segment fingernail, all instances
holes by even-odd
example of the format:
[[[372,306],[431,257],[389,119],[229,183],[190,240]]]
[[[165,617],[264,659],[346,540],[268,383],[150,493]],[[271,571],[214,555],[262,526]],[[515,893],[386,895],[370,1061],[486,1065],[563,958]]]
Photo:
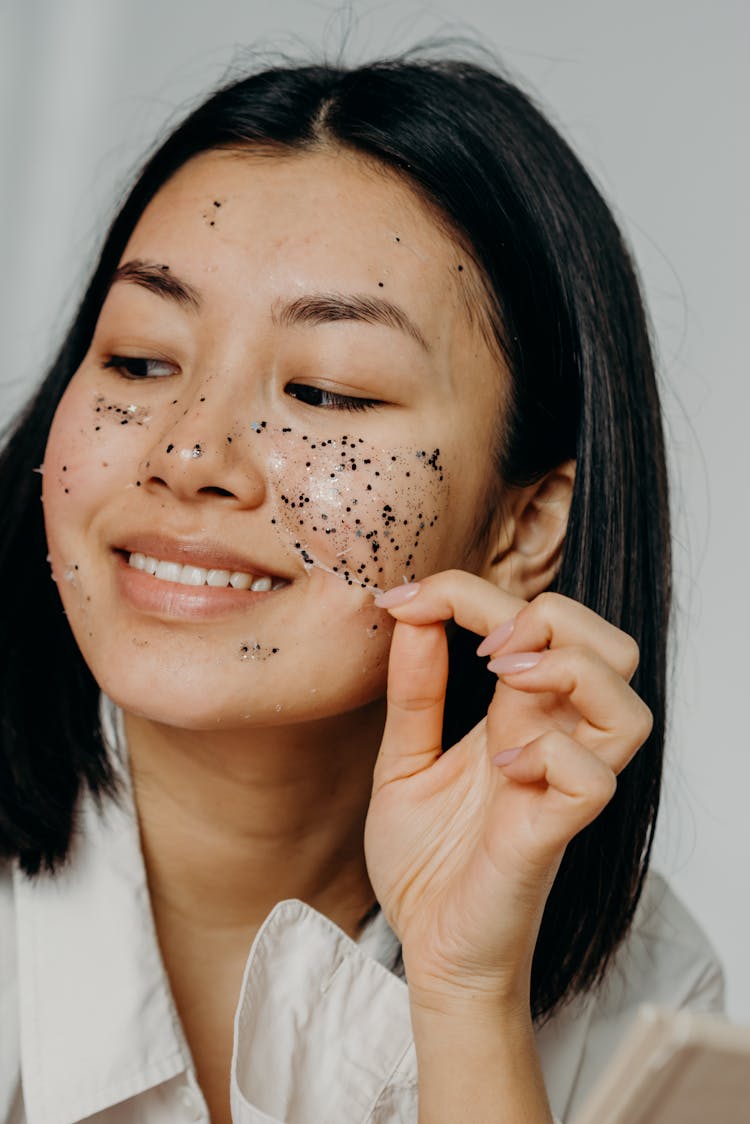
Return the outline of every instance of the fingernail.
[[[488,670],[499,675],[505,675],[530,669],[537,665],[546,653],[534,652],[520,652],[498,657],[488,663]]]
[[[522,751],[523,747],[516,747],[507,749],[496,754],[492,758],[492,763],[497,766],[503,766],[508,764],[515,760]]]
[[[489,633],[479,646],[476,653],[478,657],[483,657],[498,649],[507,641],[514,631],[515,625],[515,617],[499,626]]]
[[[414,598],[420,591],[420,582],[403,583],[385,592],[379,594],[374,598],[374,602],[377,607],[386,608],[396,607]]]

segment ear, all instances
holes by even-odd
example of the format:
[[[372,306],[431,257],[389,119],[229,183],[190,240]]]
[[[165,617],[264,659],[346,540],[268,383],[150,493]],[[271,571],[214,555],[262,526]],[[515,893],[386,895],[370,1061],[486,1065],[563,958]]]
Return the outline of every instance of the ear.
[[[510,593],[529,600],[548,588],[558,571],[567,527],[575,477],[575,461],[570,460],[556,467],[533,485],[511,490],[506,496],[504,519],[483,575]]]

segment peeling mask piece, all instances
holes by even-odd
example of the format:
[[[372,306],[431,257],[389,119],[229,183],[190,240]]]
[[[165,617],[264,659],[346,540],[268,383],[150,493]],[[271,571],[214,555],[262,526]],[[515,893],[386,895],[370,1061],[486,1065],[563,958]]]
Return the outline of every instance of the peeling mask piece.
[[[275,506],[273,520],[279,533],[291,542],[305,566],[319,568],[344,580],[348,585],[376,591],[404,579],[412,580],[431,572],[433,560],[432,532],[447,508],[448,489],[439,449],[424,447],[383,449],[351,434],[323,440],[288,429],[266,431],[272,444],[268,461]]]

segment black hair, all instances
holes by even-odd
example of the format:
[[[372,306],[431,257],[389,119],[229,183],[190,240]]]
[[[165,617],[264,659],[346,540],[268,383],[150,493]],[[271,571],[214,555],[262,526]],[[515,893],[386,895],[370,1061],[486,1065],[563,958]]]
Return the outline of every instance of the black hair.
[[[29,876],[59,868],[70,851],[78,797],[85,786],[100,801],[117,793],[98,725],[96,685],[75,643],[48,573],[37,469],[57,404],[88,348],[110,280],[133,228],[149,200],[185,161],[207,149],[259,147],[283,153],[330,144],[358,152],[396,171],[436,209],[471,254],[487,288],[489,320],[510,371],[509,425],[498,441],[496,475],[505,484],[528,484],[571,457],[578,465],[560,569],[552,589],[579,600],[638,640],[642,659],[632,684],[654,713],[653,729],[647,743],[620,777],[615,796],[598,818],[569,844],[547,903],[532,968],[532,1012],[538,1019],[602,980],[613,955],[629,928],[647,869],[659,799],[666,710],[666,650],[671,587],[669,509],[661,417],[647,323],[635,270],[611,211],[575,155],[527,94],[496,71],[470,62],[409,57],[357,67],[286,65],[253,74],[220,89],[190,114],[151,156],[109,231],[95,272],[65,342],[45,381],[14,426],[0,459],[0,564],[7,591],[0,630],[4,658],[0,687],[0,855],[13,856]],[[453,638],[444,744],[451,745],[485,714],[495,680],[473,654],[477,638],[458,631]]]

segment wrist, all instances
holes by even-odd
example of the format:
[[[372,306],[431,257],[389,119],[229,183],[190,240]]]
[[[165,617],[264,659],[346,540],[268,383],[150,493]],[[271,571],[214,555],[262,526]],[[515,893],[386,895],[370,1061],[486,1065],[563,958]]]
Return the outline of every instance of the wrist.
[[[452,1039],[459,1034],[467,1043],[474,1038],[486,1042],[495,1037],[501,1037],[506,1041],[516,1037],[524,1039],[533,1034],[533,1025],[528,994],[490,998],[480,994],[472,996],[466,995],[425,994],[415,995],[410,993],[410,1012],[415,1042],[426,1036],[435,1041],[440,1038]]]
[[[446,1018],[458,1021],[496,1023],[527,1022],[530,1018],[530,988],[531,966],[530,962],[514,971],[485,974],[474,973],[468,976],[454,972],[410,972],[409,965],[405,963],[411,1010],[415,1016]]]

